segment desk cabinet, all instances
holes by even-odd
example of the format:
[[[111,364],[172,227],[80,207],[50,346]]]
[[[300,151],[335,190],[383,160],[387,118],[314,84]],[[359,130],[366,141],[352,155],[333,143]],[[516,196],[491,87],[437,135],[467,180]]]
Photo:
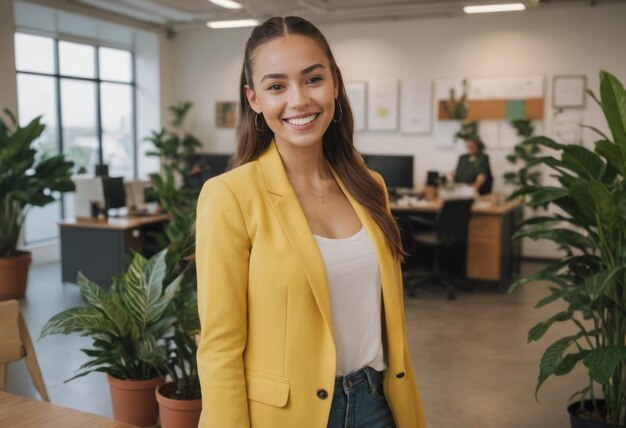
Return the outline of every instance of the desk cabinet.
[[[62,281],[71,283],[75,283],[79,271],[92,281],[103,286],[110,286],[113,275],[120,275],[126,271],[126,263],[133,250],[147,257],[153,255],[154,251],[150,247],[150,241],[156,232],[162,231],[168,220],[167,216],[160,215],[148,217],[110,219],[109,221],[79,220],[64,221],[60,223],[61,253]]]
[[[491,207],[481,207],[474,204],[468,227],[468,237],[465,274],[467,278],[472,280],[494,282],[498,284],[498,290],[504,292],[508,290],[513,275],[519,273],[519,266],[521,254],[521,244],[519,240],[513,241],[512,236],[522,216],[522,204],[518,201],[511,201],[501,206]],[[410,207],[401,207],[391,203],[392,211],[399,213],[425,213],[431,215],[435,215],[441,207],[441,202],[434,202]]]
[[[469,279],[497,282],[499,291],[506,292],[510,283],[510,279],[519,272],[519,266],[521,254],[521,244],[519,240],[513,241],[512,237],[520,217],[521,205],[505,212],[496,214],[486,213],[474,213],[470,219],[468,234],[468,242],[466,274]]]

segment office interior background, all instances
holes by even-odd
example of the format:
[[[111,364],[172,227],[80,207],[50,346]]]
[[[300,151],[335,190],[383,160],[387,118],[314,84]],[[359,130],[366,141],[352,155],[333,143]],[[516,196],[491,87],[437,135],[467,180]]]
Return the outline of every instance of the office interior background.
[[[602,112],[587,95],[583,106],[554,108],[554,81],[560,76],[584,76],[585,87],[598,92],[600,70],[607,70],[625,82],[626,1],[526,1],[526,11],[466,16],[461,9],[470,2],[380,1],[295,1],[249,0],[242,11],[228,11],[203,0],[130,2],[124,1],[0,0],[0,107],[17,112],[22,125],[40,114],[47,125],[40,149],[59,151],[59,131],[63,136],[63,152],[93,174],[100,152],[112,175],[141,180],[160,169],[158,160],[145,154],[151,147],[146,137],[172,120],[168,107],[184,101],[194,102],[184,126],[202,142],[201,153],[231,154],[235,147],[235,129],[216,124],[218,103],[237,102],[243,50],[251,28],[208,29],[205,21],[233,18],[264,18],[276,15],[300,15],[317,24],[328,40],[346,82],[395,83],[400,101],[407,81],[428,81],[431,92],[427,128],[419,133],[404,132],[399,124],[392,130],[357,130],[355,144],[363,154],[413,156],[413,189],[422,190],[429,170],[451,172],[465,149],[462,142],[441,144],[446,132],[437,117],[438,84],[465,79],[538,78],[542,86],[543,119],[534,121],[536,135],[561,135],[592,149],[595,138],[593,131],[576,126],[583,123],[608,131]],[[541,283],[508,296],[484,285],[462,294],[454,302],[432,295],[405,300],[411,352],[429,426],[437,428],[565,426],[567,398],[586,382],[583,372],[547,381],[536,403],[534,393],[540,358],[548,341],[526,345],[526,331],[550,312],[531,309],[547,286]],[[67,194],[61,202],[30,212],[21,243],[34,254],[27,296],[21,304],[34,339],[49,316],[82,302],[76,287],[61,280],[60,263],[59,220],[75,215],[73,195]],[[112,416],[104,378],[96,374],[64,384],[82,360],[78,348],[87,343],[83,338],[62,337],[34,342],[40,364],[53,403],[108,417]],[[505,195],[509,191],[501,176],[512,168],[506,158],[513,149],[499,123],[485,136],[494,179],[494,194]],[[532,273],[545,262],[563,257],[558,248],[547,241],[522,241],[522,274]],[[7,391],[37,398],[22,364],[10,365]],[[98,53],[99,69],[78,65],[68,59]],[[547,336],[557,337],[569,327],[559,326]],[[58,76],[55,63],[68,74],[81,79]],[[550,184],[549,170],[543,169],[544,186]],[[94,119],[100,113],[100,131]]]

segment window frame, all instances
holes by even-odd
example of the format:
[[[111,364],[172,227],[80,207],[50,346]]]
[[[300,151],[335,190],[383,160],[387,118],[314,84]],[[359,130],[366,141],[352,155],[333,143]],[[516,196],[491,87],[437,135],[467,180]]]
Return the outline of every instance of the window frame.
[[[137,133],[137,104],[136,59],[134,50],[124,47],[117,46],[79,37],[66,37],[27,31],[21,29],[14,31],[14,37],[18,34],[30,35],[49,38],[53,40],[53,58],[54,64],[53,73],[40,72],[21,70],[16,66],[16,81],[19,74],[53,78],[56,94],[55,107],[56,111],[57,147],[59,153],[64,154],[64,145],[61,91],[61,83],[63,79],[69,79],[90,82],[95,84],[96,131],[98,144],[98,162],[103,164],[104,158],[101,95],[101,89],[102,83],[109,83],[129,86],[131,90],[131,111],[132,115],[131,124],[132,153],[133,157],[132,168],[132,179],[138,179],[138,159],[139,147]],[[94,58],[95,74],[93,78],[66,75],[60,73],[60,63],[59,46],[60,42],[68,42],[88,45],[94,47]],[[129,52],[131,56],[131,82],[125,82],[100,78],[100,47],[122,50]],[[24,245],[36,244],[54,241],[60,239],[58,237],[27,241],[24,237]],[[66,217],[65,201],[59,197],[61,220]]]

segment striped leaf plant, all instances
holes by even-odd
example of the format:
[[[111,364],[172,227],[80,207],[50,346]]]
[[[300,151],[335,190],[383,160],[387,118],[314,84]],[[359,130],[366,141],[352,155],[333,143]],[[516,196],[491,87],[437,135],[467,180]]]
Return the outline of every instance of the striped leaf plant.
[[[81,366],[77,374],[65,382],[80,377],[92,372],[105,372],[116,378],[131,380],[143,380],[152,378],[158,375],[165,376],[168,350],[165,339],[173,333],[173,328],[176,318],[168,310],[179,288],[182,274],[165,284],[167,250],[163,250],[148,260],[138,253],[134,253],[131,263],[124,274],[114,277],[112,287],[106,289],[92,282],[79,272],[77,282],[88,306],[68,309],[52,317],[43,328],[39,339],[50,335],[75,333],[93,338],[92,349],[81,349],[90,359]]]
[[[516,234],[517,238],[546,239],[554,242],[564,250],[565,256],[537,272],[514,283],[510,288],[511,292],[520,286],[540,280],[550,282],[549,294],[537,303],[536,307],[542,307],[555,302],[562,302],[553,316],[531,328],[528,334],[528,342],[540,340],[548,330],[557,323],[570,322],[576,327],[575,333],[561,338],[548,346],[540,362],[538,382],[535,394],[549,377],[566,375],[581,364],[588,374],[588,383],[572,395],[571,400],[579,396],[581,405],[586,398],[592,400],[591,412],[609,426],[623,426],[626,421],[626,92],[621,82],[607,71],[601,71],[600,76],[600,98],[588,90],[590,97],[597,102],[607,120],[610,136],[593,127],[587,127],[599,135],[592,150],[578,144],[561,144],[547,137],[534,137],[526,141],[527,146],[540,145],[555,155],[539,155],[527,164],[526,168],[545,164],[560,185],[552,186],[525,185],[511,197],[526,195],[526,201],[532,208],[554,206],[553,214],[531,218],[525,222]]]

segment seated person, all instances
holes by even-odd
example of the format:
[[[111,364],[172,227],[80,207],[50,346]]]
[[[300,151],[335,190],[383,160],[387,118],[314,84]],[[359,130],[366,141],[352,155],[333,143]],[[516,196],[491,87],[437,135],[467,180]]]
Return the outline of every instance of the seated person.
[[[456,170],[452,175],[454,182],[459,183],[465,183],[470,185],[475,188],[478,194],[482,195],[491,193],[493,181],[488,155],[484,151],[484,143],[478,138],[465,140],[467,151],[464,155],[460,156]]]

